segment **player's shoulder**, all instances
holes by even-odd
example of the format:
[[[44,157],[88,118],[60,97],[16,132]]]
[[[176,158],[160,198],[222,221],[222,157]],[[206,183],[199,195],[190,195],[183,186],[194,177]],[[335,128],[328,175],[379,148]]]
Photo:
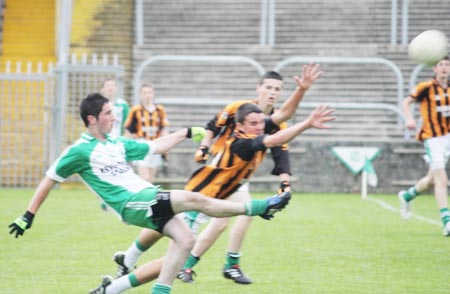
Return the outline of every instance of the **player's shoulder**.
[[[137,104],[137,105],[132,106],[130,110],[132,112],[134,112],[141,111],[143,108],[141,104]]]
[[[249,103],[256,103],[256,100],[240,100],[229,103],[226,107],[227,111],[230,112],[236,112],[239,107],[244,104]]]
[[[433,80],[431,80],[420,82],[417,84],[417,88],[424,89],[433,87],[435,83],[433,78]]]
[[[161,111],[165,111],[165,107],[161,104],[155,104],[156,109]]]

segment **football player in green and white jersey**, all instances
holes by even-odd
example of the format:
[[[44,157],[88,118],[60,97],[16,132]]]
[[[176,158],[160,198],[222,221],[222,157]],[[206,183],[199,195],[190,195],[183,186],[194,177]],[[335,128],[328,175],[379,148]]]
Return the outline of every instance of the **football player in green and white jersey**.
[[[110,133],[111,136],[115,137],[124,135],[124,125],[129,113],[129,104],[123,99],[117,96],[118,89],[116,81],[113,79],[108,79],[103,82],[101,86],[100,93],[105,97],[109,99],[113,105],[113,113],[115,120],[113,127]]]
[[[122,137],[113,138],[109,135],[115,121],[112,102],[100,94],[95,93],[82,100],[80,108],[80,115],[87,129],[75,143],[64,150],[60,156],[47,171],[34,193],[25,213],[16,219],[9,225],[10,231],[16,238],[24,234],[25,230],[31,228],[34,217],[56,183],[61,182],[75,173],[79,174],[85,184],[113,210],[123,222],[156,231],[172,239],[173,243],[167,251],[157,282],[153,285],[152,294],[170,294],[173,282],[192,248],[195,240],[194,236],[178,212],[197,210],[214,217],[225,217],[239,215],[258,215],[268,219],[288,204],[290,197],[288,192],[261,200],[252,200],[246,203],[231,202],[207,197],[199,193],[183,190],[164,191],[139,177],[126,162],[133,160],[141,160],[149,156],[166,152],[188,137],[198,142],[204,137],[205,130],[199,127],[185,128],[150,142],[139,142]],[[144,282],[145,273],[138,268],[135,272],[114,280],[108,276],[104,276],[100,285],[90,293],[121,293],[127,289],[138,286]]]

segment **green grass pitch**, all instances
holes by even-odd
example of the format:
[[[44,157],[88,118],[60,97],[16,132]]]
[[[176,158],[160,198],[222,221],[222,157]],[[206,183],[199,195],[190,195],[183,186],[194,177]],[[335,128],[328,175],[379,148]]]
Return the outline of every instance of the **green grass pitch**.
[[[195,269],[198,275],[194,284],[184,284],[177,280],[171,293],[178,294],[204,293],[227,294],[234,293],[245,294],[282,293],[287,294],[308,293],[448,293],[450,286],[450,238],[443,237],[435,202],[432,196],[422,196],[414,202],[413,212],[435,222],[435,224],[414,218],[408,221],[401,220],[399,214],[384,208],[373,201],[363,200],[359,195],[341,194],[295,194],[289,206],[272,221],[255,218],[244,245],[242,267],[255,282],[251,285],[239,285],[223,278],[221,274],[227,237],[223,235],[218,242],[203,258]],[[53,190],[35,219],[33,226],[23,237],[16,239],[9,235],[8,224],[24,212],[33,190],[0,189],[0,224],[3,229],[0,235],[0,293],[40,293],[86,293],[97,285],[102,274],[114,275],[116,270],[111,258],[114,252],[126,249],[138,234],[139,229],[120,223],[114,214],[102,212],[96,198],[87,190]],[[163,254],[168,241],[164,240],[141,258],[140,263],[150,260]],[[376,195],[371,197],[397,207],[396,195]],[[126,293],[150,293],[151,283],[131,290]],[[261,193],[254,197],[264,197]]]

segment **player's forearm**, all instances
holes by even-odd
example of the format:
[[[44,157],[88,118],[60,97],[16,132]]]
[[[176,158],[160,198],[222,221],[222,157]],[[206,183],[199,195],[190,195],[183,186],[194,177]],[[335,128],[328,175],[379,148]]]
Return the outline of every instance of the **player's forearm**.
[[[403,101],[402,106],[402,110],[406,121],[414,120],[414,119],[411,112],[411,106],[413,102],[413,99],[409,96]]]
[[[161,154],[168,151],[180,143],[187,138],[187,133],[188,129],[185,128],[172,133],[165,136],[160,137],[154,140],[155,144],[155,148],[154,153],[159,154]]]
[[[302,99],[306,90],[304,88],[297,86],[295,90],[291,95],[282,105],[278,110],[277,112],[272,115],[272,120],[277,124],[279,124],[285,121],[290,119],[295,113],[298,107],[298,106]]]
[[[288,142],[307,129],[311,127],[311,123],[307,120],[305,120],[285,129],[279,131],[272,135],[266,136],[263,141],[265,146],[270,148],[271,147],[278,146]]]
[[[29,211],[34,214],[36,214],[40,207],[47,197],[51,190],[54,186],[56,182],[52,179],[46,176],[41,180],[41,181],[36,190],[28,206],[27,211]]]
[[[212,143],[213,137],[214,139],[214,135],[213,131],[207,129],[205,135],[200,144],[200,145],[205,146],[206,146],[210,147]]]

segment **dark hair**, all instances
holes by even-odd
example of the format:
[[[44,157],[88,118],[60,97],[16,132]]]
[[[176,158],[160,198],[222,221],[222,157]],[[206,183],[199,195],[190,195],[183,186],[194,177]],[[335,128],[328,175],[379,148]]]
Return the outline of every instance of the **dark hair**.
[[[261,77],[260,84],[263,84],[264,80],[267,79],[274,79],[278,80],[283,81],[283,77],[277,72],[273,71],[268,71]]]
[[[252,113],[262,113],[262,111],[256,104],[252,103],[243,103],[238,109],[236,113],[235,122],[243,124],[246,116]]]
[[[98,119],[98,117],[103,108],[104,104],[108,103],[109,99],[105,97],[98,93],[92,93],[82,100],[80,106],[80,115],[86,127],[88,127],[89,123],[87,117],[90,115],[92,115]]]

